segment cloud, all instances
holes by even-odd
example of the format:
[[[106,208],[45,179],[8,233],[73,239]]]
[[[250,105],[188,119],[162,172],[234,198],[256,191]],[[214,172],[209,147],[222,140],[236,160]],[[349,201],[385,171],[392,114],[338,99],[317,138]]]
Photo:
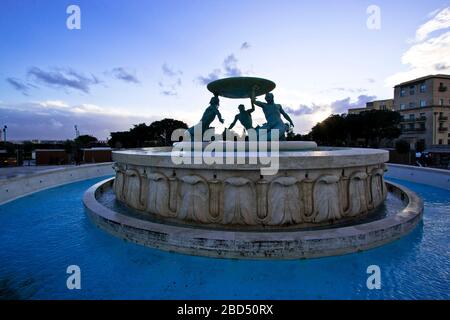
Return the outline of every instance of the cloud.
[[[180,75],[182,75],[183,72],[180,70],[175,70],[167,65],[167,63],[164,63],[162,66],[162,70],[164,75],[168,77],[176,77]]]
[[[240,49],[242,50],[246,50],[251,48],[250,42],[249,44],[246,40],[245,42],[242,43]]]
[[[6,78],[6,81],[16,90],[22,93],[23,95],[28,96],[29,94],[29,90],[34,87],[35,89],[36,87],[36,86],[26,83],[20,79],[16,78],[8,77],[10,78]]]
[[[134,72],[124,69],[126,68],[121,67],[117,67],[117,68],[112,69],[112,73],[115,78],[123,81],[129,83],[139,84],[140,82],[138,78],[136,76]]]
[[[450,6],[436,13],[433,18],[423,25],[419,27],[416,33],[416,42],[412,44],[408,50],[402,55],[401,62],[409,68],[406,71],[398,72],[388,77],[385,81],[387,86],[393,86],[399,83],[426,75],[433,74],[437,71],[442,72],[450,71]],[[436,31],[442,31],[437,35]],[[433,33],[434,37],[428,37]]]
[[[361,95],[359,95],[356,101],[352,102],[350,97],[341,100],[337,100],[333,102],[330,104],[332,112],[341,114],[342,113],[347,113],[349,108],[361,108],[366,106],[366,103],[372,101],[376,99],[376,96]]]
[[[223,64],[224,72],[225,76],[230,77],[238,77],[242,75],[242,71],[237,67],[237,63],[238,61],[234,54],[232,54],[227,56],[224,60]]]
[[[221,69],[215,69],[206,76],[199,76],[197,79],[198,82],[203,85],[207,85],[207,84],[220,78],[222,71],[221,73]]]
[[[318,105],[313,103],[311,106],[305,105],[300,105],[297,109],[289,108],[291,107],[286,107],[284,108],[285,110],[288,114],[293,116],[310,115],[323,110],[324,108],[325,110],[325,106]]]
[[[418,43],[424,40],[432,33],[443,29],[450,28],[450,6],[439,11],[435,11],[430,14],[432,19],[423,24],[417,29],[415,39]]]
[[[61,140],[74,138],[74,132],[73,125],[78,125],[82,134],[90,134],[102,139],[106,139],[111,131],[119,131],[128,130],[132,125],[144,122],[148,123],[157,120],[157,117],[137,115],[123,111],[110,111],[100,106],[89,104],[70,105],[62,101],[44,101],[42,102],[33,102],[14,104],[0,103],[0,122],[8,125],[10,138],[14,140],[45,139],[44,140],[50,139]]]
[[[356,101],[352,101],[352,97],[348,97],[344,99],[334,101],[328,104],[317,104],[313,103],[310,105],[301,105],[295,109],[288,107],[284,108],[287,113],[293,116],[312,115],[325,112],[328,110],[332,113],[339,113],[337,114],[347,113],[349,108],[358,108],[365,107],[367,102],[375,100],[376,96],[361,95],[356,98]]]
[[[206,76],[201,76],[197,77],[196,81],[201,85],[205,85],[222,77],[237,77],[242,76],[243,72],[238,66],[238,60],[234,54],[231,54],[224,58],[222,65],[222,68],[217,68],[212,71]]]
[[[176,70],[173,68],[168,66],[167,63],[164,63],[161,68],[165,78],[163,81],[159,81],[159,85],[161,89],[160,93],[165,96],[173,97],[178,95],[178,90],[182,85],[182,81],[180,76],[184,73],[180,70]]]
[[[52,71],[46,71],[41,69],[37,67],[31,67],[28,71],[27,75],[37,82],[46,85],[50,87],[68,89],[72,89],[80,91],[85,93],[89,93],[92,86],[100,83],[100,80],[95,75],[86,76],[72,69],[64,68],[56,69]]]
[[[355,93],[360,93],[368,91],[366,90],[368,89],[360,88],[350,88],[340,87],[336,87],[328,90],[324,90],[320,92],[325,92],[330,90],[342,92]]]

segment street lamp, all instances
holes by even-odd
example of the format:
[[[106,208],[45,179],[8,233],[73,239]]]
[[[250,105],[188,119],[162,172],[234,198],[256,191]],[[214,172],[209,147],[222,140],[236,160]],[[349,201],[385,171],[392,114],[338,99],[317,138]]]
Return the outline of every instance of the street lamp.
[[[7,140],[6,131],[7,133],[7,127],[8,129],[7,125],[4,125],[3,129],[4,139],[5,144]]]

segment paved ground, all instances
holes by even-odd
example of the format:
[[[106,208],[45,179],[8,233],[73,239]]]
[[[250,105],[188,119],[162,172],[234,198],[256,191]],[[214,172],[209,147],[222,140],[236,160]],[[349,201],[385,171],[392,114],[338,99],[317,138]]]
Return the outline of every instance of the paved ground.
[[[0,168],[0,179],[4,179],[35,173],[41,171],[58,168],[69,167],[74,166],[72,165],[54,165],[52,166],[33,166],[11,167],[6,167]]]

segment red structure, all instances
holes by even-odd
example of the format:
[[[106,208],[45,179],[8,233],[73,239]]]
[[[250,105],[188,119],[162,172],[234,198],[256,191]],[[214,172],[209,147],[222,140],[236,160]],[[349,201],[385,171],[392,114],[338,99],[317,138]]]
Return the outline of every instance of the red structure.
[[[36,160],[36,165],[59,165],[68,164],[69,160],[67,152],[63,149],[37,149],[35,150]]]
[[[86,163],[94,163],[111,162],[112,160],[112,149],[108,147],[98,147],[96,148],[82,149],[83,153],[83,162]]]

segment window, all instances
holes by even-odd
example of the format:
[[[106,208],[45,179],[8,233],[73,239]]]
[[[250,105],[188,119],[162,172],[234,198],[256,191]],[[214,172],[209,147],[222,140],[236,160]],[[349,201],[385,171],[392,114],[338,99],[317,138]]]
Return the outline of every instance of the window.
[[[450,138],[447,142],[448,145],[450,145]]]
[[[439,139],[439,145],[442,145],[443,144],[443,140],[441,139]]]
[[[409,131],[410,130],[414,130],[414,123],[409,123],[408,126]]]
[[[400,104],[400,109],[402,110],[406,109],[406,105],[404,104]]]
[[[400,97],[404,97],[406,94],[406,90],[403,86],[400,90]]]
[[[420,91],[421,93],[425,93],[426,91],[426,84],[424,83],[423,82],[420,86]]]
[[[415,108],[416,106],[415,102],[410,102],[409,104],[409,108]]]
[[[439,101],[439,105],[442,106],[444,105],[444,99],[440,99]]]
[[[420,107],[426,107],[426,100],[420,100]]]
[[[386,105],[381,105],[380,108],[380,110],[387,110],[387,109]]]
[[[415,115],[413,114],[409,114],[409,118],[410,120],[414,120],[415,119]]]
[[[411,86],[410,85],[409,90],[410,95],[414,95],[415,93],[415,86]]]
[[[425,123],[420,123],[420,129],[421,131],[425,131],[426,130],[425,125]]]

